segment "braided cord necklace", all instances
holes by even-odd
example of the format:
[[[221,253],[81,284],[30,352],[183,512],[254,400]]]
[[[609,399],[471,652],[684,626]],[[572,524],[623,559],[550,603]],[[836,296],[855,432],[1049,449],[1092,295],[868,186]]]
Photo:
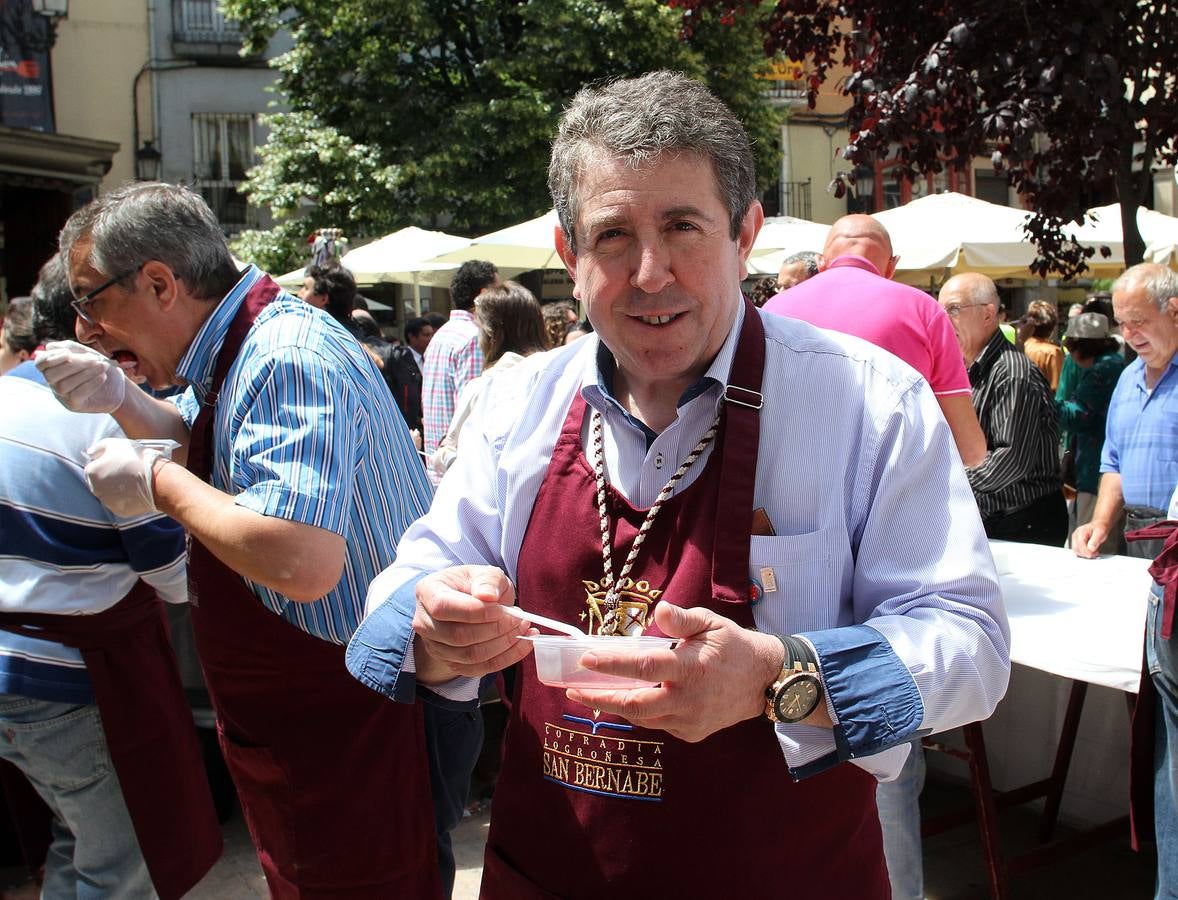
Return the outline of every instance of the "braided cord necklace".
[[[708,429],[659,493],[640,527],[617,579],[613,578],[613,569],[610,532],[611,522],[606,499],[606,476],[604,459],[602,418],[599,411],[594,410],[591,419],[591,436],[593,452],[593,466],[596,483],[596,494],[602,537],[603,585],[606,589],[605,603],[606,613],[602,620],[601,634],[614,635],[623,633],[623,623],[619,611],[621,586],[630,574],[641,547],[663,505],[669,497],[677,484],[715,438],[720,422],[719,411]]]

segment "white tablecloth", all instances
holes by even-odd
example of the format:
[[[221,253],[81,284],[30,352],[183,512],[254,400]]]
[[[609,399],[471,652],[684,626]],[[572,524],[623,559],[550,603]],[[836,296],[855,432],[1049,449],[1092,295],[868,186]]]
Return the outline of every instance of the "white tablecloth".
[[[998,572],[1010,623],[1011,661],[1065,677],[1135,693],[1141,673],[1145,617],[1151,580],[1147,571],[1150,561],[1120,556],[1106,556],[1092,561],[1076,557],[1070,549],[991,540],[990,545]]]

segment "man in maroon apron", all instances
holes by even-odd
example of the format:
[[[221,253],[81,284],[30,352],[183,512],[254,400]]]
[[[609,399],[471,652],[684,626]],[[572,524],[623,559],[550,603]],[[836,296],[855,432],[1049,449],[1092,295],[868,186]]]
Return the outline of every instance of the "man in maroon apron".
[[[1008,637],[984,534],[948,430],[926,382],[876,348],[753,310],[737,287],[762,220],[747,135],[729,110],[701,85],[666,71],[580,92],[564,115],[550,165],[550,185],[562,225],[554,238],[597,336],[531,359],[486,398],[472,425],[472,452],[445,478],[428,515],[407,530],[394,565],[369,592],[376,604],[350,643],[348,668],[364,682],[399,693],[415,680],[449,704],[473,696],[478,675],[515,666],[512,710],[485,859],[484,898],[719,896],[886,897],[889,892],[874,801],[876,778],[895,777],[914,734],[987,717],[1006,687]],[[656,683],[640,690],[557,689],[539,683],[525,627],[499,608],[514,604],[602,635],[662,634],[680,640],[674,649],[586,652],[581,667]],[[409,616],[416,636],[405,651]]]
[[[160,599],[182,604],[188,600],[183,529],[162,516],[126,520],[113,517],[89,491],[83,478],[87,447],[121,431],[110,417],[78,415],[58,405],[33,362],[19,366],[0,381],[0,524],[6,559],[0,570],[0,755],[25,774],[52,811],[54,840],[45,865],[44,896],[54,898],[89,890],[109,896],[181,897],[194,887],[221,854],[221,839],[191,712],[181,686]],[[35,314],[39,342],[69,338],[75,325],[68,280],[57,258],[44,267],[36,289]]]
[[[40,365],[61,401],[77,411],[110,411],[131,437],[174,439],[178,466],[150,447],[124,440],[99,442],[85,475],[96,496],[122,516],[159,508],[189,530],[194,632],[224,751],[272,896],[283,898],[435,897],[440,894],[422,709],[392,704],[351,680],[343,664],[344,646],[357,622],[368,582],[392,557],[397,535],[428,503],[429,487],[404,426],[372,361],[355,339],[328,316],[291,296],[252,266],[238,273],[213,214],[197,194],[174,186],[141,182],[110,192],[69,219],[61,237],[79,310],[78,338],[105,353],[70,342],[49,346]],[[154,387],[188,386],[173,405],[128,388],[128,376],[144,378]]]

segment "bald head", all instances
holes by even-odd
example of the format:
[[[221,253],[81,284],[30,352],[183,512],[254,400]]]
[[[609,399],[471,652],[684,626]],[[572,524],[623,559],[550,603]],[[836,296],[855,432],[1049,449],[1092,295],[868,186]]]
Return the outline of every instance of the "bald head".
[[[855,255],[869,260],[883,276],[890,278],[894,272],[895,264],[890,236],[884,226],[869,215],[855,214],[842,217],[833,224],[827,237],[822,254],[825,268],[839,256]]]
[[[949,316],[967,367],[975,361],[998,328],[997,314],[1000,301],[995,284],[989,277],[976,273],[965,273],[950,278],[942,287],[938,296],[939,303]]]

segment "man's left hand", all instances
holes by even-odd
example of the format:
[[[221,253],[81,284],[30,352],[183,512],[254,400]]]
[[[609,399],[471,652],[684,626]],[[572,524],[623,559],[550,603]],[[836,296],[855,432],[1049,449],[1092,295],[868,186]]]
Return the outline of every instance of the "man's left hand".
[[[735,622],[703,608],[684,609],[662,602],[655,608],[655,621],[665,635],[681,639],[673,650],[658,650],[640,656],[605,650],[591,651],[582,657],[581,666],[601,672],[662,683],[652,688],[610,690],[569,689],[565,695],[571,700],[619,716],[640,727],[663,730],[685,741],[696,742],[734,724],[763,714],[765,689],[780,673],[784,652],[781,642],[775,637],[740,627]]]
[[[157,450],[143,447],[126,438],[105,438],[87,450],[91,460],[85,468],[85,476],[88,487],[103,504],[118,516],[127,518],[156,512],[152,485],[154,464],[163,457]]]

